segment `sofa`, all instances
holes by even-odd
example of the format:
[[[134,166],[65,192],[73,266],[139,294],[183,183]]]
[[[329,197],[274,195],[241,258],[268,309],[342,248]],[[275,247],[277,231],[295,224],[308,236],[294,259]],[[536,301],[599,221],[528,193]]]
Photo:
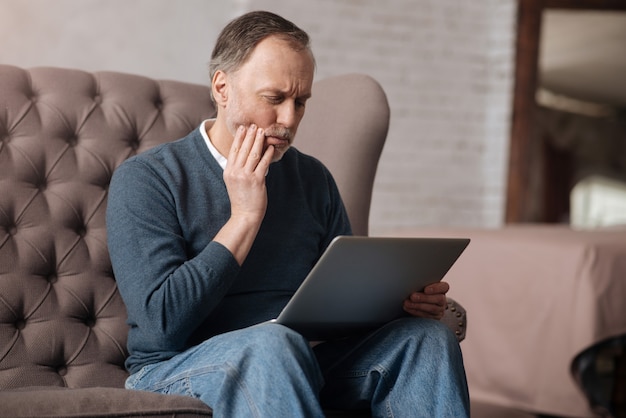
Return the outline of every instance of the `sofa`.
[[[90,72],[61,68],[21,68],[0,64],[0,416],[165,416],[174,417],[211,416],[210,408],[193,398],[125,390],[126,310],[115,284],[107,249],[105,217],[108,183],[115,168],[125,159],[161,143],[181,138],[215,112],[206,86],[113,72]],[[350,74],[317,81],[295,144],[298,148],[321,159],[335,176],[356,235],[367,235],[370,200],[376,168],[388,130],[389,106],[381,86],[369,76]],[[462,306],[451,300],[444,320],[461,340],[466,336],[466,313]]]

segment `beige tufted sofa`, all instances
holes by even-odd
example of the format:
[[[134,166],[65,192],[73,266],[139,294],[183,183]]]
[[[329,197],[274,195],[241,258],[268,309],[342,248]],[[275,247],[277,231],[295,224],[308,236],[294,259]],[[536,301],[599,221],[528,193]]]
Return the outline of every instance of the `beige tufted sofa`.
[[[114,170],[123,160],[158,144],[184,136],[214,112],[207,87],[172,81],[157,81],[141,76],[109,72],[90,73],[61,68],[36,68],[27,70],[0,64],[0,416],[211,416],[211,410],[197,399],[123,390],[127,373],[123,366],[126,355],[126,310],[115,283],[107,250],[105,216],[108,184]],[[334,173],[343,196],[356,234],[366,235],[372,186],[376,167],[388,128],[389,108],[381,87],[368,76],[346,75],[317,82],[296,142],[297,147],[322,159]],[[464,335],[464,311],[460,307],[447,318],[461,339]]]

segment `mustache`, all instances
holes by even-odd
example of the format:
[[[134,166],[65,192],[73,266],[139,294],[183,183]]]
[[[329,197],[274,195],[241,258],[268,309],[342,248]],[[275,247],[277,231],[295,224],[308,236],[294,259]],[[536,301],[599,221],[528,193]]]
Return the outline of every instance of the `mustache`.
[[[271,136],[279,138],[283,140],[286,140],[291,141],[293,137],[293,135],[290,129],[283,127],[273,127],[266,129],[264,132],[265,136]]]

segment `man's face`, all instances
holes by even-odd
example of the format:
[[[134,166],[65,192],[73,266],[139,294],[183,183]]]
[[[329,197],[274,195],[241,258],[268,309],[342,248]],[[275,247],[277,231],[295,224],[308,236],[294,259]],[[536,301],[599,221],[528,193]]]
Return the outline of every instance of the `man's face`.
[[[228,74],[228,97],[224,108],[226,121],[230,134],[234,136],[237,127],[241,125],[247,126],[253,123],[265,131],[265,148],[272,144],[275,149],[273,162],[280,160],[293,141],[299,124],[304,114],[305,104],[311,93],[314,71],[314,62],[308,50],[296,51],[284,40],[271,35],[258,44],[247,61],[235,72]]]

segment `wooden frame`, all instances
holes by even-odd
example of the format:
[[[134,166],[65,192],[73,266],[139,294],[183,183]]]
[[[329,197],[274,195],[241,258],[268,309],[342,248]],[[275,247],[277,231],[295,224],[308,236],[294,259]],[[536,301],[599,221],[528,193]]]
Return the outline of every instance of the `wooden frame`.
[[[505,222],[510,223],[526,222],[530,221],[530,178],[532,137],[531,130],[536,107],[535,94],[538,78],[538,64],[542,14],[545,9],[578,9],[626,11],[626,0],[518,0],[518,11],[514,92],[507,187]]]

